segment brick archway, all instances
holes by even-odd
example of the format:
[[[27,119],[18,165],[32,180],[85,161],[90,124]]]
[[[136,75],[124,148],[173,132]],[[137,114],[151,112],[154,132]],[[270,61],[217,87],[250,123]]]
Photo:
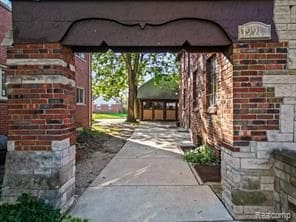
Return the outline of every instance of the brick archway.
[[[95,2],[91,1],[73,2],[65,0],[56,2],[46,1],[35,2],[30,0],[22,1],[16,0],[13,5],[14,37],[14,43],[61,43],[77,50],[85,50],[89,51],[104,50],[108,47],[129,50],[143,49],[158,50],[175,50],[186,46],[190,49],[197,49],[201,47],[208,47],[227,46],[238,40],[238,26],[253,21],[257,21],[272,25],[272,39],[277,41],[277,35],[274,28],[273,15],[273,3],[269,1],[255,0],[247,1],[243,0],[233,1],[224,0],[220,1],[209,0],[205,1],[137,1],[131,0],[123,2],[111,1],[103,1]]]
[[[296,130],[288,124],[294,119],[287,119],[285,113],[296,115],[292,111],[296,101],[286,98],[294,98],[295,87],[290,84],[295,82],[295,76],[288,76],[296,66],[293,61],[288,68],[288,42],[291,37],[280,29],[282,22],[287,26],[289,22],[283,21],[282,16],[275,8],[273,1],[256,0],[222,1],[122,1],[18,1],[13,1],[13,23],[14,45],[8,48],[8,61],[9,139],[3,194],[3,200],[14,200],[21,192],[31,192],[48,200],[55,206],[66,208],[73,201],[75,162],[75,141],[73,121],[75,77],[74,72],[73,51],[97,51],[109,48],[124,51],[161,51],[165,50],[174,51],[184,48],[196,52],[223,52],[227,57],[228,63],[232,67],[231,88],[228,95],[231,100],[229,118],[229,139],[221,141],[222,153],[222,179],[224,189],[223,200],[230,211],[238,218],[254,218],[255,206],[261,205],[263,210],[271,210],[273,202],[265,202],[267,196],[273,193],[272,159],[269,154],[272,150],[285,144],[287,148],[295,146],[295,138],[289,138]],[[238,26],[255,21],[267,24],[271,27],[270,37],[261,39],[239,39]],[[263,196],[263,201],[256,203],[249,202],[253,195]],[[252,185],[256,177],[256,190]],[[281,127],[287,123],[289,128]],[[283,88],[288,85],[290,91]],[[283,78],[278,81],[279,74]],[[239,194],[244,200],[238,199]],[[295,59],[291,53],[290,58]]]
[[[183,18],[167,21],[157,24],[146,23],[130,24],[112,20],[94,18],[92,19],[85,19],[73,22],[66,32],[61,41],[61,44],[72,47],[84,47],[93,48],[90,50],[103,50],[112,49],[118,51],[141,51],[154,50],[177,51],[184,48],[196,49],[202,47],[226,47],[231,45],[231,41],[226,32],[217,24],[212,21],[192,18]],[[176,34],[175,30],[180,30]],[[200,30],[207,30],[201,32]],[[79,44],[77,41],[79,38]]]

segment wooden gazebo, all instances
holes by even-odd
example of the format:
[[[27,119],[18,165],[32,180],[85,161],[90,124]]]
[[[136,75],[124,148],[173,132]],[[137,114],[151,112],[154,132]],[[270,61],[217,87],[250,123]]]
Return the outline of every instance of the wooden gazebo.
[[[151,79],[140,87],[138,91],[138,97],[140,105],[140,116],[142,121],[178,121],[178,89],[171,89],[170,87],[160,84],[155,83],[154,79]]]

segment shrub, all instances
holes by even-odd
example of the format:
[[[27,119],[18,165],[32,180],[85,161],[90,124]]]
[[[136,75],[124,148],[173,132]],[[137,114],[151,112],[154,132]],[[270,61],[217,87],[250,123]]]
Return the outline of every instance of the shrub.
[[[84,143],[88,142],[88,141],[93,139],[98,138],[102,135],[102,133],[96,130],[91,129],[87,128],[78,128],[77,131],[77,137],[76,139],[77,143]]]
[[[212,148],[207,145],[203,145],[199,147],[198,147],[195,149],[188,151],[184,153],[183,158],[184,159],[188,162],[200,165],[205,165],[210,166],[217,165],[217,159]]]
[[[75,218],[69,215],[63,215],[59,209],[55,209],[49,205],[44,202],[43,200],[35,198],[28,194],[22,194],[17,200],[16,204],[4,204],[0,206],[0,221],[3,222],[86,222],[89,220],[84,220],[77,218]]]

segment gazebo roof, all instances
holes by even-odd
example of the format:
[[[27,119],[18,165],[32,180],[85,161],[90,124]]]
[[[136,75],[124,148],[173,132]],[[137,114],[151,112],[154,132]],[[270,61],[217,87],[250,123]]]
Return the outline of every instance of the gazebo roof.
[[[152,99],[167,100],[178,100],[178,89],[173,89],[166,85],[161,81],[157,85],[154,80],[153,78],[142,85],[138,90],[138,99],[144,100],[145,99],[154,100]]]

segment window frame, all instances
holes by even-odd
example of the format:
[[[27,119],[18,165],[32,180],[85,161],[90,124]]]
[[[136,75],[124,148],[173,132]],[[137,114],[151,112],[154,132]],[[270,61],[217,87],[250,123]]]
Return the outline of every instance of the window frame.
[[[5,74],[5,73],[4,69],[7,68],[7,67],[0,64],[0,100],[6,100],[8,99],[7,92],[7,84],[7,80],[5,81],[6,83],[4,83],[5,85],[6,84],[6,96],[3,96],[3,87],[2,89],[3,83],[3,77]]]
[[[143,101],[143,109],[146,110],[153,110],[153,101]],[[148,107],[150,108],[147,108]]]
[[[206,92],[207,98],[207,105],[209,108],[212,107],[216,107],[217,105],[217,100],[218,82],[218,71],[217,67],[218,63],[217,62],[217,58],[215,54],[207,59],[207,94]]]
[[[153,109],[156,110],[164,110],[165,104],[163,101],[153,101]]]
[[[165,104],[166,110],[176,110],[177,109],[177,105],[176,102],[167,101]],[[171,108],[172,107],[174,108]]]
[[[87,58],[86,53],[81,52],[77,52],[76,54],[75,52],[76,58],[77,56],[80,60],[85,61],[86,61],[86,56]],[[83,55],[83,56],[80,55],[84,54]]]
[[[85,88],[81,87],[76,87],[76,105],[86,105],[86,97]],[[82,90],[83,94],[82,99],[83,100],[81,103],[80,98],[80,94]]]
[[[192,103],[193,107],[193,111],[196,112],[199,110],[199,100],[198,83],[198,69],[196,69],[192,74],[192,80],[193,90],[192,94],[193,98]]]

